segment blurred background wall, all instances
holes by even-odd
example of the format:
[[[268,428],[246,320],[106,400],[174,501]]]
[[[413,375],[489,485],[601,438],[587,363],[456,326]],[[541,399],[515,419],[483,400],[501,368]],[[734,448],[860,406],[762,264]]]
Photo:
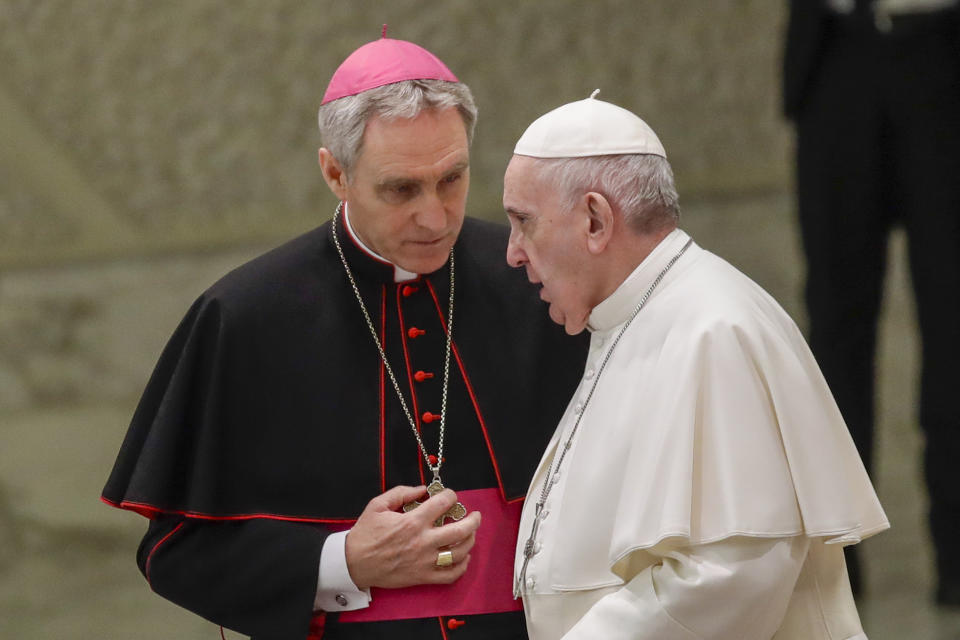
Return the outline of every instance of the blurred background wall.
[[[316,163],[316,107],[334,68],[356,47],[379,36],[381,22],[389,23],[389,36],[416,41],[438,54],[473,90],[481,112],[472,158],[471,215],[501,221],[500,180],[514,142],[532,118],[600,88],[600,97],[640,113],[661,136],[676,172],[686,228],[704,246],[726,257],[769,290],[803,326],[802,273],[793,211],[791,130],[779,115],[779,62],[785,5],[773,0],[572,0],[495,2],[216,0],[2,0],[0,18],[0,638],[214,638],[217,628],[153,596],[134,565],[134,552],[145,525],[138,516],[109,509],[97,500],[135,404],[163,344],[194,297],[232,267],[328,219],[336,202],[323,185]],[[899,238],[893,245],[881,358],[879,491],[895,529],[868,543],[868,595],[861,609],[870,638],[960,638],[960,620],[936,613],[926,605],[930,576],[916,460],[914,327]]]

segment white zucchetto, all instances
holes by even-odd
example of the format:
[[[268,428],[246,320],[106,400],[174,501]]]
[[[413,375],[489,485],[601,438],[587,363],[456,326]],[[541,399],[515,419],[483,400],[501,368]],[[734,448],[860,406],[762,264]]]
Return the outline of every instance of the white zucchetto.
[[[608,155],[635,154],[651,154],[666,158],[664,147],[652,129],[641,119],[631,112],[613,104],[594,98],[600,90],[595,90],[589,98],[560,106],[537,119],[528,127],[515,146],[514,154],[539,158],[569,158]]]

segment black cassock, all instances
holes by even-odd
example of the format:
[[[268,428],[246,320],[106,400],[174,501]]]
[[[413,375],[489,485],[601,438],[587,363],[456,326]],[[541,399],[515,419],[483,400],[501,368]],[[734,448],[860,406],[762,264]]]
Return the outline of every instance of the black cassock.
[[[331,526],[349,526],[371,498],[398,484],[417,485],[431,478],[340,262],[329,222],[234,270],[200,296],[172,336],[145,390],[102,496],[107,503],[147,515],[152,521],[138,553],[139,565],[155,592],[223,626],[259,638],[305,638],[324,625],[323,638],[526,638],[521,612],[458,617],[455,625],[443,616],[369,623],[342,623],[334,612],[318,619],[312,613],[321,548]],[[549,320],[545,306],[523,272],[505,265],[506,228],[467,218],[455,247],[455,306],[442,477],[445,485],[457,491],[494,488],[505,502],[523,499],[534,468],[581,375],[588,342],[586,334],[572,338]],[[396,284],[393,266],[373,259],[354,242],[340,222],[337,233],[368,310],[430,454],[437,452],[441,404],[450,264],[430,275]],[[513,547],[501,549],[512,558]]]

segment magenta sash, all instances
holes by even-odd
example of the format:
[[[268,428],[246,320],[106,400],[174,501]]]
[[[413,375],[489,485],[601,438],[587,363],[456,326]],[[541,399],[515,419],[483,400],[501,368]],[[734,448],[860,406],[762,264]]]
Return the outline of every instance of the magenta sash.
[[[477,532],[468,570],[459,580],[450,585],[421,585],[400,589],[371,588],[372,602],[368,608],[344,612],[339,615],[339,622],[363,622],[441,616],[458,616],[518,611],[522,608],[520,599],[515,600],[512,595],[512,582],[514,553],[523,501],[504,503],[497,489],[459,490],[456,495],[469,512],[481,511],[482,522]]]

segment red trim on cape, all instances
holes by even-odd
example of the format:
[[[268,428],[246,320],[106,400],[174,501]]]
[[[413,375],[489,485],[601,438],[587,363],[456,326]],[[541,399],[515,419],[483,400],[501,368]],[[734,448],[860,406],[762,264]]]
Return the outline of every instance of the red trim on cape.
[[[452,351],[454,355],[473,405],[484,437],[495,473],[502,498],[507,504],[522,501],[525,497],[521,497],[511,500],[507,499],[501,474],[485,422],[472,386],[456,345],[455,340],[451,340],[452,344]],[[429,279],[424,279],[428,287],[436,307],[440,321],[445,333],[447,332],[447,328],[435,289]]]
[[[256,519],[264,519],[317,524],[352,524],[356,522],[357,518],[316,518],[263,513],[216,515],[193,511],[186,511],[160,508],[153,505],[125,500],[118,503],[101,495],[101,501],[112,507],[132,511],[152,520],[161,514],[174,515],[192,519],[215,521],[236,521]]]
[[[401,290],[402,288],[399,283],[396,286],[398,319],[400,326],[401,339],[413,408],[413,415],[417,431],[422,439],[422,432],[420,415],[415,388],[407,345],[406,327],[403,314],[402,305],[402,295]],[[426,485],[425,477],[424,462],[423,457],[418,445],[417,450],[418,468],[422,485]]]
[[[159,541],[154,546],[149,553],[144,566],[144,573],[146,578],[152,589],[152,583],[150,575],[151,562],[154,555],[161,546],[170,538],[175,534],[187,523],[181,522],[171,531]]]
[[[444,622],[442,617],[438,617],[438,620],[443,640],[449,640],[445,627]]]

